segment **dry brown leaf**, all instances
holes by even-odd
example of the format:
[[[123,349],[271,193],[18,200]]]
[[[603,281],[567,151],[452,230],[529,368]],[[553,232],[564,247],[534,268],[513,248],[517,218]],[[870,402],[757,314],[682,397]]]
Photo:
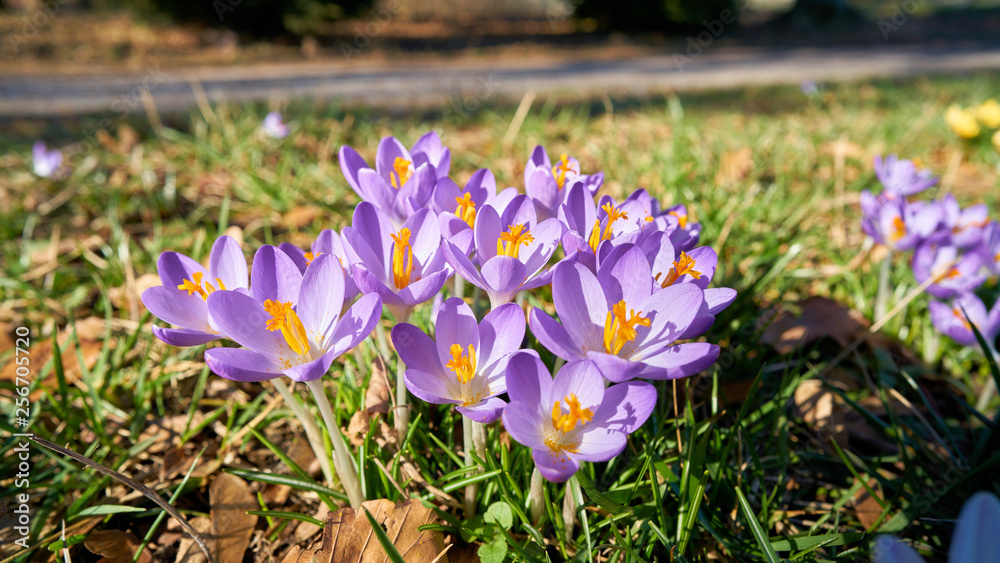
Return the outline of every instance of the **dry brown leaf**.
[[[84,543],[85,547],[94,554],[103,556],[98,563],[130,563],[140,542],[136,536],[129,531],[113,530],[99,530],[89,532]],[[147,549],[139,557],[139,563],[152,563],[152,557]]]
[[[146,308],[142,303],[140,298],[143,292],[147,289],[161,285],[161,280],[156,274],[147,273],[136,278],[134,286],[135,295],[139,314],[145,314]],[[108,295],[113,306],[119,309],[126,309],[129,305],[129,287],[125,285],[109,288]]]
[[[152,438],[157,438],[145,451],[151,454],[157,454],[165,451],[179,441],[187,429],[197,427],[205,416],[199,411],[195,411],[189,425],[187,415],[172,415],[149,422],[136,441],[136,443],[142,443]]]
[[[365,397],[365,409],[369,415],[377,413],[384,415],[388,414],[390,402],[390,393],[387,374],[387,369],[381,357],[377,356],[373,362],[367,391]]]
[[[285,213],[282,218],[282,222],[288,229],[295,230],[303,228],[312,224],[317,217],[321,214],[321,210],[316,206],[298,206]]]
[[[215,544],[214,553],[217,561],[242,561],[258,519],[256,515],[247,514],[247,511],[258,510],[259,506],[245,481],[234,475],[224,473],[216,477],[211,486],[209,492],[211,507],[210,513],[214,531]]]
[[[207,559],[202,551],[197,546],[196,542],[185,533],[180,540],[175,563],[207,563]],[[212,524],[211,520],[205,517],[200,516],[193,518],[190,522],[191,526],[203,537],[209,536],[212,531]],[[210,548],[213,544],[209,543]]]
[[[76,322],[76,328],[80,346],[79,351],[88,370],[96,364],[104,344],[105,320],[98,317],[89,317]],[[61,350],[61,358],[67,385],[72,385],[78,380],[82,373],[74,340],[72,338],[72,328],[68,327],[61,330],[57,339]],[[41,368],[52,358],[52,339],[36,335],[31,338],[29,350],[31,365]],[[29,397],[34,402],[46,389],[53,389],[57,387],[55,370],[51,370],[45,379]],[[16,369],[15,356],[11,356],[9,361],[0,372],[0,381],[13,381],[16,377]],[[115,342],[110,340],[111,346]]]
[[[735,182],[744,178],[753,170],[753,165],[752,152],[750,147],[744,147],[735,151],[729,151],[723,154],[721,158],[719,169],[715,177],[715,183],[718,185],[723,185]]]
[[[868,530],[877,522],[881,515],[883,509],[875,499],[868,492],[866,488],[862,488],[854,495],[854,510],[859,521],[864,529]],[[876,479],[870,478],[868,484],[876,494],[882,495],[880,485]]]
[[[284,558],[283,563],[305,563],[309,562],[330,563],[383,563],[387,556],[374,534],[368,519],[363,512],[345,508],[329,515],[324,530],[322,547],[317,550],[308,550],[295,546]],[[431,563],[444,549],[443,538],[440,532],[420,531],[417,527],[437,521],[433,511],[423,506],[419,501],[411,499],[397,505],[386,499],[366,501],[362,505],[384,529],[387,536],[405,560],[410,563]],[[445,554],[439,561],[447,563],[448,558]]]
[[[847,346],[870,325],[861,314],[827,298],[814,296],[808,298],[801,303],[801,315],[796,316],[787,311],[780,312],[761,337],[762,342],[769,344],[780,354],[786,354],[801,346],[824,337],[832,338],[842,346]]]

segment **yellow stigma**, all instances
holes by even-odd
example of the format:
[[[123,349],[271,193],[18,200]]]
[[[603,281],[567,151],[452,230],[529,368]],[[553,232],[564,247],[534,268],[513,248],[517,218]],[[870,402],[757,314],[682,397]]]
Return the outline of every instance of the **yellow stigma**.
[[[663,289],[673,284],[682,276],[686,274],[691,276],[695,279],[701,279],[702,273],[693,269],[696,265],[696,260],[691,257],[682,251],[679,259],[673,262],[673,266],[668,272],[664,280],[660,284]],[[659,282],[659,273],[654,279]]]
[[[564,153],[560,155],[560,161],[551,169],[558,188],[560,190],[564,187],[567,173],[569,172],[580,173],[573,168],[573,164],[569,162],[568,155]]]
[[[454,372],[459,383],[463,385],[470,383],[476,374],[477,362],[474,346],[471,343],[468,347],[467,355],[463,355],[461,345],[457,344],[453,344],[450,348],[450,352],[452,356],[452,360],[447,363],[446,367]]]
[[[188,279],[184,279],[182,284],[177,285],[177,289],[188,292],[188,295],[192,295],[196,292],[201,296],[203,300],[207,300],[208,295],[218,290],[208,282],[203,282],[203,272],[195,272],[192,277],[193,281]],[[226,288],[220,278],[215,278],[219,285],[219,289],[225,290]]]
[[[593,412],[588,408],[582,410],[579,400],[575,394],[569,394],[561,401],[555,401],[552,411],[552,420],[554,428],[564,433],[571,431],[576,427],[577,423],[584,425],[593,419]],[[562,405],[564,401],[569,411],[568,413],[564,413]]]
[[[471,200],[471,194],[467,192],[462,196],[456,198],[457,207],[454,214],[467,223],[471,229],[474,225],[476,215],[475,202]]]
[[[501,233],[497,242],[497,255],[510,256],[508,257],[519,258],[519,249],[522,244],[526,246],[534,240],[533,236],[529,232],[524,224],[519,224],[515,225],[510,225],[507,232]]]
[[[601,233],[601,223],[600,218],[596,220],[590,236],[587,242],[596,254],[598,245],[605,240],[610,240],[612,237],[612,227],[615,221],[619,219],[628,219],[627,213],[621,211],[609,203],[605,203],[601,208],[607,213],[607,223]]]
[[[319,253],[307,252],[304,256],[307,262],[307,265],[309,265],[317,258],[324,253]]]
[[[409,285],[413,267],[412,248],[409,242],[411,233],[409,229],[404,227],[396,234],[390,235],[394,243],[391,266],[394,283],[397,289],[403,289]]]
[[[263,306],[272,318],[267,321],[266,326],[267,330],[272,331],[280,330],[285,340],[293,351],[301,355],[307,354],[310,349],[309,341],[304,327],[300,319],[294,310],[290,302],[280,302],[266,299]]]
[[[895,243],[907,234],[905,223],[901,217],[898,216],[893,218],[891,230],[888,237],[890,242]]]
[[[682,229],[686,228],[688,219],[688,215],[677,211],[671,211],[667,213],[674,216],[678,219],[679,227]]]
[[[390,174],[390,182],[394,188],[399,189],[412,177],[413,171],[411,166],[412,162],[400,157],[396,157],[393,166],[393,170]]]
[[[649,319],[641,316],[641,312],[637,314],[634,309],[627,310],[625,301],[621,300],[608,312],[604,330],[604,346],[607,353],[617,355],[622,349],[626,343],[635,339],[637,335],[635,326],[643,326],[648,327],[652,324]]]

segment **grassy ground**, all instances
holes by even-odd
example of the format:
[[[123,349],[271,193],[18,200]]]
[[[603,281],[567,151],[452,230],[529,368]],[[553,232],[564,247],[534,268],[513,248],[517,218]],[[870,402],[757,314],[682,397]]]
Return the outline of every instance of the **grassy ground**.
[[[964,204],[985,201],[996,210],[999,157],[988,144],[964,147],[949,133],[941,117],[948,103],[975,103],[1000,90],[1000,78],[982,76],[839,85],[810,98],[790,87],[648,99],[562,104],[555,97],[537,101],[521,126],[511,126],[516,107],[485,107],[470,115],[453,111],[404,116],[296,102],[285,110],[294,132],[281,142],[256,134],[265,107],[222,106],[169,119],[159,132],[138,121],[122,122],[93,138],[95,147],[69,159],[74,169],[64,180],[40,180],[31,174],[30,142],[40,135],[61,146],[80,141],[98,122],[10,122],[0,142],[1,318],[10,341],[0,342],[2,430],[13,433],[14,343],[17,326],[31,329],[31,431],[157,489],[190,519],[210,513],[209,483],[227,470],[249,481],[262,509],[318,516],[344,502],[321,487],[322,477],[301,440],[301,428],[270,385],[231,383],[208,373],[200,349],[170,349],[153,338],[137,296],[150,280],[158,253],[170,249],[203,259],[217,234],[241,236],[249,257],[259,245],[289,241],[304,247],[320,229],[344,227],[357,200],[340,174],[335,152],[347,143],[371,158],[379,137],[392,134],[411,144],[427,129],[436,129],[453,152],[453,174],[461,184],[476,167],[491,167],[501,185],[521,186],[523,164],[535,143],[579,157],[585,171],[604,170],[607,192],[619,197],[643,186],[667,203],[685,202],[704,226],[702,240],[721,254],[715,285],[738,288],[740,295],[707,335],[725,348],[718,367],[673,386],[660,384],[660,405],[618,460],[583,466],[582,504],[573,527],[563,517],[564,486],[547,485],[547,515],[534,523],[524,513],[532,460],[493,424],[477,512],[503,501],[515,514],[506,541],[496,526],[470,521],[446,498],[462,496],[461,422],[451,411],[416,402],[414,431],[399,445],[373,424],[368,436],[353,435],[368,498],[420,498],[435,507],[456,561],[485,541],[512,542],[507,557],[544,561],[761,560],[768,545],[784,558],[848,561],[868,559],[877,530],[901,535],[943,561],[958,511],[967,496],[984,487],[997,493],[1000,455],[982,448],[997,411],[996,399],[980,414],[972,406],[989,375],[978,354],[933,336],[922,295],[851,354],[844,347],[864,334],[872,312],[880,251],[867,246],[859,227],[858,191],[876,187],[870,158],[888,152],[921,159]],[[128,530],[158,560],[175,560],[181,532],[152,502],[99,473],[32,445],[29,489],[17,483],[16,440],[4,438],[0,470],[0,497],[30,492],[32,552],[19,557],[44,560],[64,525],[71,544],[94,530]],[[343,428],[363,405],[378,347],[366,344],[337,364],[327,382]],[[272,514],[257,523],[245,560],[280,560],[292,544],[306,546],[320,528]],[[775,314],[816,311],[808,296],[826,296],[843,305],[804,325]],[[897,301],[916,286],[905,262],[898,260],[891,274]],[[780,335],[797,339],[798,329],[829,334],[799,346],[773,346]],[[97,560],[90,544],[71,548],[73,561]],[[103,515],[93,508],[105,504],[135,507],[141,511]],[[20,554],[7,527],[0,558]],[[273,478],[253,472],[282,473],[297,479],[274,485]],[[542,304],[544,292],[529,297],[528,304]],[[426,326],[426,307],[414,317]]]

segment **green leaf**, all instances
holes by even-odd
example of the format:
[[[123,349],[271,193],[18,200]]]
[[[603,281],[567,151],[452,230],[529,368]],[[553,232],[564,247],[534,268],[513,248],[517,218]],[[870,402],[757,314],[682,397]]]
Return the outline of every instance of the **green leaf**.
[[[505,560],[508,549],[508,544],[504,537],[498,535],[493,541],[483,544],[478,548],[477,553],[483,563],[501,563]]]
[[[770,563],[778,563],[780,560],[772,547],[770,542],[756,518],[755,513],[741,490],[738,487],[734,489],[737,495],[740,507],[744,517],[752,531],[755,538],[766,559]]]
[[[808,549],[817,545],[834,546],[846,545],[855,542],[859,541],[864,538],[865,534],[859,532],[857,533],[839,533],[800,537],[787,537],[783,539],[770,540],[771,547],[776,551],[787,551]]]
[[[387,535],[381,524],[377,522],[367,509],[361,506],[374,532],[377,539],[383,548],[389,560],[395,563],[406,563]]]
[[[348,499],[346,494],[324,486],[292,476],[248,470],[230,468],[225,471],[245,479],[263,482],[270,484],[286,485],[296,489],[310,491],[331,496],[338,499],[346,501]]]
[[[83,542],[87,536],[86,534],[77,534],[67,538],[65,544],[61,539],[50,544],[47,548],[50,552],[57,552],[65,547],[71,547]]]
[[[492,504],[487,510],[484,516],[485,522],[493,522],[508,530],[512,527],[514,515],[510,506],[506,502],[499,501]]]
[[[86,508],[77,513],[74,517],[97,516],[110,515],[122,513],[144,512],[147,509],[122,505],[98,505]]]
[[[598,491],[596,487],[587,475],[580,471],[575,474],[580,485],[589,497],[601,508],[616,516],[626,513],[631,513],[632,509],[617,503],[603,493]]]

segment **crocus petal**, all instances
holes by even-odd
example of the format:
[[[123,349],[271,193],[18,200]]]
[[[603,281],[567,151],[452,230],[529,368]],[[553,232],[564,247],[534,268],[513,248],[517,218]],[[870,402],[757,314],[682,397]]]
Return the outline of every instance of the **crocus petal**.
[[[484,283],[479,273],[472,262],[460,248],[450,242],[445,241],[442,246],[443,252],[448,264],[454,269],[457,274],[470,283],[484,290]]]
[[[952,538],[949,553],[949,560],[955,562],[1000,562],[1000,540],[997,536],[997,524],[1000,520],[1000,502],[991,492],[981,491],[973,495],[963,506]]]
[[[735,300],[737,293],[734,289],[728,288],[709,288],[704,290],[704,295],[705,301],[708,306],[708,312],[715,316],[730,305]]]
[[[205,352],[205,362],[213,372],[224,378],[236,381],[249,382],[265,381],[279,377],[283,375],[283,366],[272,358],[250,350],[233,348],[215,348]]]
[[[299,291],[303,275],[289,256],[278,248],[270,245],[264,245],[258,250],[253,259],[251,278],[251,291],[255,299],[262,304],[267,300],[295,303],[298,299]]]
[[[442,270],[425,276],[421,279],[409,284],[406,288],[400,290],[397,294],[402,302],[409,306],[416,305],[427,301],[440,292],[447,280],[451,276],[451,272],[447,270]]]
[[[608,387],[605,391],[603,401],[599,410],[594,413],[592,424],[606,427],[612,430],[628,434],[632,433],[644,424],[651,414],[657,402],[657,393],[655,387],[649,383],[638,381],[629,381]]]
[[[356,284],[362,293],[379,295],[385,305],[402,306],[406,305],[400,297],[380,279],[373,273],[362,267],[356,267],[353,273],[353,277]]]
[[[404,381],[407,388],[413,395],[427,402],[434,404],[459,404],[459,400],[452,398],[460,396],[460,391],[457,381],[454,377],[447,377],[441,372],[429,373],[414,369],[407,369],[404,373]]]
[[[493,373],[500,365],[501,360],[519,348],[524,337],[526,325],[524,313],[518,305],[512,303],[508,303],[491,310],[483,319],[478,328],[479,336],[479,372],[485,375]]]
[[[164,287],[171,289],[175,289],[186,280],[193,280],[193,273],[198,272],[206,274],[205,269],[196,261],[182,254],[172,251],[162,252],[158,259],[157,268],[159,276]]]
[[[555,267],[553,283],[553,299],[558,315],[570,337],[579,348],[590,350],[603,350],[603,342],[601,338],[607,314],[610,308],[603,290],[594,274],[584,266],[575,262],[564,262]]]
[[[546,437],[543,430],[545,414],[538,410],[537,396],[533,402],[523,402],[513,401],[507,405],[502,414],[502,422],[505,429],[514,440],[530,448],[537,448],[544,447]]]
[[[658,348],[674,341],[687,329],[697,314],[704,301],[703,290],[692,284],[675,284],[654,293],[635,308],[644,313],[651,322],[649,327],[637,327],[637,341],[641,343],[634,351],[636,353],[643,352],[651,347]]]
[[[589,429],[590,423],[578,434],[581,440],[573,456],[582,461],[600,462],[607,461],[621,453],[625,448],[627,441],[626,434],[603,427],[595,426]]]
[[[514,292],[524,283],[526,276],[526,270],[524,264],[515,258],[506,256],[496,256],[482,265],[482,277],[488,291],[500,295],[509,296]]]
[[[208,310],[203,299],[197,293],[192,295],[162,286],[156,286],[145,290],[140,297],[144,306],[158,318],[166,322],[180,327],[208,332],[211,328],[209,324]]]
[[[533,307],[529,313],[529,323],[532,333],[544,347],[555,355],[565,360],[582,359],[586,358],[585,352],[579,344],[575,343],[563,325],[539,309]]]
[[[617,383],[630,380],[641,375],[646,367],[644,364],[600,351],[589,351],[586,353],[589,360],[593,361],[604,378],[613,383]]]
[[[358,195],[364,200],[368,199],[367,195],[361,189],[358,180],[358,174],[361,169],[368,168],[366,161],[361,157],[357,151],[350,147],[345,145],[340,148],[338,160],[343,174],[345,178]]]
[[[552,386],[552,378],[545,366],[538,357],[525,351],[513,354],[508,363],[506,375],[509,396],[512,402],[519,402],[527,404],[538,404],[540,397],[548,397]]]
[[[435,328],[435,339],[440,365],[445,366],[452,360],[451,347],[458,344],[462,354],[467,354],[470,344],[478,351],[480,347],[480,339],[478,323],[472,309],[461,298],[453,297],[444,302],[438,312]]]
[[[291,258],[300,271],[304,273],[308,265],[308,261],[305,257],[305,251],[296,246],[287,242],[283,242],[278,245],[278,248]]]
[[[534,239],[528,246],[521,251],[520,258],[525,265],[527,274],[533,275],[544,267],[555,252],[558,246],[564,230],[563,224],[557,218],[550,218],[532,226],[531,233]]]
[[[499,419],[507,404],[501,399],[497,397],[490,397],[476,404],[465,407],[460,406],[455,408],[457,411],[475,422],[483,424],[490,424]]]
[[[604,382],[600,373],[594,363],[589,361],[575,361],[567,364],[560,369],[553,382],[549,395],[549,403],[553,403],[571,395],[575,395],[581,407],[595,412],[601,404],[604,396]]]
[[[640,361],[656,369],[644,370],[641,377],[654,380],[673,379],[690,376],[709,368],[718,358],[721,349],[715,344],[697,342],[680,344],[665,348],[661,351],[644,356]]]
[[[543,448],[536,448],[532,450],[532,456],[539,471],[546,480],[557,483],[565,482],[570,477],[579,469],[579,462],[571,456],[560,450],[556,450],[547,447]]]
[[[612,260],[611,256],[601,264],[597,274],[597,279],[604,291],[609,305],[624,300],[627,306],[635,306],[647,299],[652,292],[652,275],[648,261],[640,248],[632,244],[624,246],[626,250],[611,253],[617,257]]]
[[[497,255],[497,242],[503,230],[501,226],[499,214],[491,205],[485,205],[477,214],[474,226],[474,241],[479,264],[483,264],[492,258]]]
[[[154,325],[151,330],[155,336],[168,345],[179,347],[188,347],[201,345],[224,337],[223,335],[207,333],[203,331],[188,329],[176,329],[159,327]]]
[[[893,536],[883,535],[876,540],[876,544],[871,551],[873,556],[873,563],[925,563],[925,560],[910,546],[901,542]]]
[[[320,379],[328,372],[337,355],[331,351],[316,359],[311,361],[293,366],[285,369],[284,373],[293,380],[299,382],[308,382]]]
[[[297,303],[296,311],[311,339],[326,349],[344,304],[344,276],[342,268],[333,255],[323,254],[313,260],[303,276]]]
[[[289,357],[294,354],[284,339],[280,330],[270,331],[265,327],[272,318],[254,298],[236,291],[228,291],[217,291],[209,295],[207,302],[209,311],[218,327],[233,340],[245,347],[271,358]]]
[[[246,259],[240,246],[234,239],[228,236],[221,236],[216,240],[210,253],[209,272],[210,283],[215,285],[216,279],[220,279],[226,289],[247,288],[248,272]]]
[[[335,357],[340,355],[354,347],[371,334],[380,318],[382,310],[382,302],[377,294],[367,294],[358,299],[343,315],[339,320],[329,339],[328,354],[333,353]]]

